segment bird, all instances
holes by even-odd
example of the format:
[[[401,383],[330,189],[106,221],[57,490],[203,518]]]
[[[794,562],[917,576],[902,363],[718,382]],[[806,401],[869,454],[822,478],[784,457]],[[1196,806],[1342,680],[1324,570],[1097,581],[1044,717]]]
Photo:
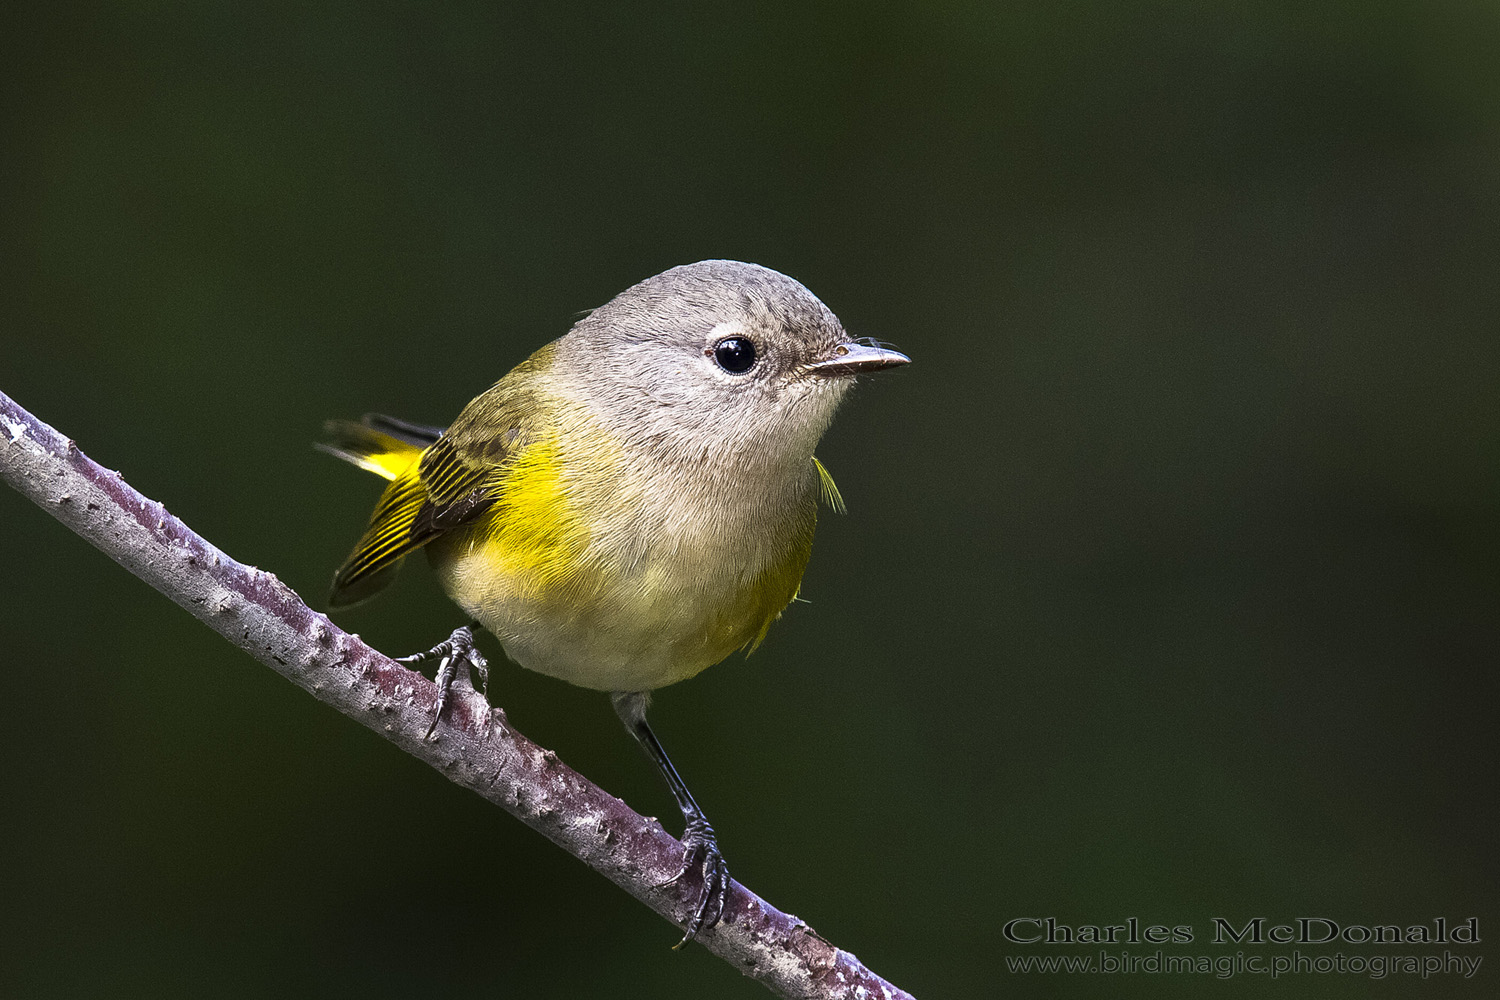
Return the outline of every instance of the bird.
[[[471,401],[446,428],[374,414],[326,423],[320,449],[389,480],[362,536],[335,576],[328,606],[332,611],[364,601],[389,584],[405,557],[424,549],[440,586],[471,620],[433,648],[399,660],[410,665],[436,659],[439,704],[427,737],[432,738],[458,670],[472,668],[488,683],[488,663],[475,645],[475,629],[489,631],[519,666],[609,695],[617,716],[661,772],[684,818],[682,866],[663,886],[700,871],[701,887],[679,948],[721,921],[730,882],[715,831],[645,718],[653,691],[689,678],[740,650],[753,651],[799,591],[821,501],[842,512],[844,501],[814,450],[857,376],[908,364],[907,355],[848,335],[834,313],[800,282],[767,267],[730,260],[707,260],[675,267],[639,282],[581,318]]]

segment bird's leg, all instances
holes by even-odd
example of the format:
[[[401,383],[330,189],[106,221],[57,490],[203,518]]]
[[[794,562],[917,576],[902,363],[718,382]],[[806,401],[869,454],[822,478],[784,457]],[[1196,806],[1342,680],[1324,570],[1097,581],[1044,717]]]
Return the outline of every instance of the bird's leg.
[[[719,850],[714,831],[665,752],[645,718],[649,697],[648,692],[616,692],[611,697],[616,711],[628,730],[655,763],[672,791],[685,821],[682,864],[678,872],[659,886],[673,885],[695,867],[701,865],[702,883],[697,905],[683,937],[674,948],[679,948],[695,938],[701,930],[715,926],[722,918],[729,887],[727,866]]]
[[[488,697],[488,663],[475,645],[474,630],[481,627],[478,622],[454,629],[449,638],[424,652],[395,659],[399,663],[410,667],[435,658],[440,660],[435,679],[438,689],[438,705],[431,724],[423,739],[430,739],[448,703],[451,689],[460,667],[471,667],[479,675],[484,694]]]

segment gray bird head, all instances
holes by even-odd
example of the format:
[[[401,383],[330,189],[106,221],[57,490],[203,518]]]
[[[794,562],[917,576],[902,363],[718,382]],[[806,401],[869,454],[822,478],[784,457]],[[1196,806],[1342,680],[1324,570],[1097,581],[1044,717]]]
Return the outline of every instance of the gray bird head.
[[[855,375],[908,363],[900,353],[853,342],[832,312],[799,282],[762,266],[726,260],[710,260],[673,268],[630,287],[583,319],[559,342],[559,359],[594,410],[626,441],[664,451],[682,460],[756,462],[781,465],[807,461]]]

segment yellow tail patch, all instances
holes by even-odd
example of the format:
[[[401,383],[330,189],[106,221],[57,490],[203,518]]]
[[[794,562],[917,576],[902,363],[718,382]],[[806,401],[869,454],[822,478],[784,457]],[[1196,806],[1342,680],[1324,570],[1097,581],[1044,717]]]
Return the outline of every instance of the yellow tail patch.
[[[323,426],[331,442],[315,444],[316,448],[390,480],[359,543],[336,575],[329,601],[330,607],[345,607],[366,599],[385,586],[406,553],[416,546],[410,535],[411,524],[427,498],[418,475],[418,461],[424,449],[353,421],[331,420]]]
[[[356,422],[345,420],[329,420],[324,425],[324,432],[331,440],[326,443],[315,443],[314,447],[391,481],[412,468],[422,452],[422,448]]]

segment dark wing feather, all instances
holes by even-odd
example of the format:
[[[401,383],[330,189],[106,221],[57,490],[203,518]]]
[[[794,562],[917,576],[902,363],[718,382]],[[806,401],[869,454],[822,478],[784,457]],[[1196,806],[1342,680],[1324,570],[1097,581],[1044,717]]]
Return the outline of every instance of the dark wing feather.
[[[544,347],[468,405],[448,430],[369,413],[362,420],[363,427],[408,446],[424,449],[416,462],[405,464],[387,488],[362,539],[335,578],[330,607],[342,607],[368,598],[388,583],[404,557],[446,532],[472,524],[496,503],[506,467],[534,439],[536,428],[545,426],[548,398],[536,382],[547,370],[553,355],[552,346]],[[335,448],[335,453],[382,474],[395,463],[384,463],[366,447],[354,455]]]
[[[432,535],[414,537],[411,530],[414,519],[428,500],[418,475],[408,473],[392,481],[383,493],[366,530],[354,550],[335,576],[329,602],[331,608],[346,607],[366,599],[387,585],[404,556],[430,539]]]
[[[452,441],[443,437],[424,452],[419,464],[420,477],[429,499],[413,519],[412,534],[429,532],[435,534],[458,527],[471,521],[490,507],[497,500],[496,475],[501,465],[487,461],[475,462],[464,457]]]
[[[496,452],[498,460],[468,461],[445,436],[429,446],[413,469],[390,483],[380,500],[363,537],[335,577],[329,604],[335,608],[348,606],[368,598],[388,584],[404,558],[447,531],[466,525],[484,513],[498,498],[498,483],[509,455]]]

